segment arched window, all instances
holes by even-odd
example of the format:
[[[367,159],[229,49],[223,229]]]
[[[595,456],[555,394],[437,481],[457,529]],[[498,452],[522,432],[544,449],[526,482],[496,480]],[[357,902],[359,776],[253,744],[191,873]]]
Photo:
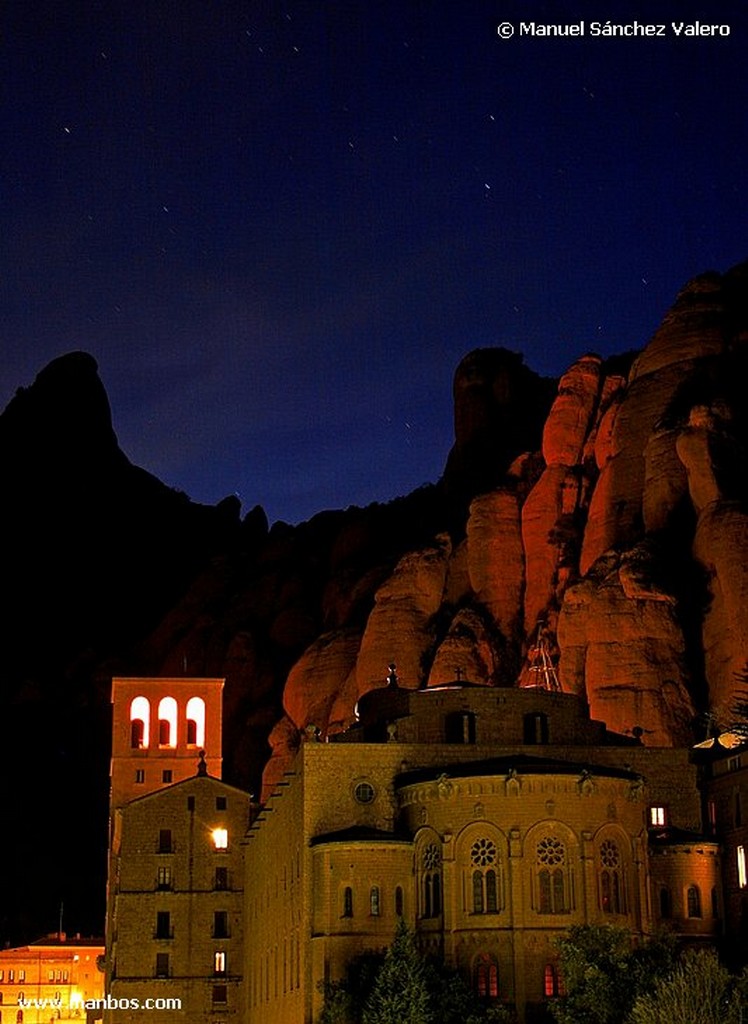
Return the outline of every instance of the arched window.
[[[544,969],[544,994],[546,998],[550,998],[557,997],[564,994],[564,989],[560,973],[556,964],[548,963]]]
[[[436,843],[430,843],[424,850],[422,856],[423,875],[422,892],[422,916],[428,918],[440,916],[442,907],[441,882],[441,853]]]
[[[168,696],[161,699],[158,708],[158,741],[159,747],[175,747],[177,736],[177,705],[176,700],[172,697]]]
[[[610,839],[605,839],[600,846],[600,906],[605,913],[618,914],[625,913],[625,906],[622,867],[621,857],[616,843]]]
[[[473,841],[470,853],[472,872],[472,910],[474,914],[495,913],[499,910],[497,871],[498,855],[496,845],[491,839],[483,837]]]
[[[380,916],[380,890],[378,886],[372,886],[370,890],[370,916]]]
[[[720,916],[719,895],[717,887],[712,887],[711,892],[711,900],[712,918],[718,919]]]
[[[494,999],[498,997],[499,993],[498,968],[495,958],[488,954],[484,953],[477,956],[474,966],[474,989],[479,998],[486,999]]]
[[[661,887],[659,895],[660,919],[668,919],[672,917],[672,895],[668,887]]]
[[[687,916],[690,918],[702,918],[701,898],[700,889],[695,885],[691,885],[687,891]]]
[[[397,886],[395,890],[395,915],[402,918],[404,910],[403,887]]]
[[[559,914],[568,912],[569,908],[566,850],[563,843],[556,836],[546,836],[537,843],[536,854],[538,894],[538,912],[546,914]]]
[[[203,699],[199,697],[191,697],[187,703],[186,711],[187,725],[187,745],[192,746],[203,747],[205,743],[205,704]]]
[[[343,908],[342,917],[353,917],[353,895],[351,887],[345,887],[343,894]]]
[[[150,706],[147,699],[141,695],[132,700],[130,710],[131,732],[131,747],[135,749],[148,748],[149,743]]]

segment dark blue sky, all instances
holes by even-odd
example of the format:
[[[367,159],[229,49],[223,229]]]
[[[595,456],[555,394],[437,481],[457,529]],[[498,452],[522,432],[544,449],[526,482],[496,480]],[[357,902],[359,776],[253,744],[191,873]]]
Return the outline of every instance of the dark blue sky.
[[[170,0],[7,0],[0,15],[4,121],[0,403],[56,355],[80,347],[98,358],[120,442],[131,459],[202,502],[238,492],[246,508],[261,502],[272,519],[298,521],[322,509],[391,498],[439,476],[452,438],[451,376],[461,357],[476,346],[501,345],[521,351],[535,370],[555,376],[584,351],[616,352],[644,345],[684,281],[707,268],[724,270],[747,257],[746,144],[748,14],[742,2],[490,2]],[[592,38],[591,22],[632,23],[666,24],[665,38]],[[519,21],[564,24],[586,21],[584,38],[544,39],[519,35]],[[730,37],[676,37],[671,21],[728,24]],[[499,22],[517,26],[513,39],[498,39]]]

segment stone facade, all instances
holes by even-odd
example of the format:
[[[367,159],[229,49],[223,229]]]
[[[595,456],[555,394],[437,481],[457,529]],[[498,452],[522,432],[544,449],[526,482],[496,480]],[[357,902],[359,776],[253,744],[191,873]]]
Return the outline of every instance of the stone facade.
[[[629,928],[633,939],[648,935],[664,922],[691,941],[711,940],[721,929],[720,859],[715,841],[697,834],[702,814],[696,771],[687,750],[645,747],[636,739],[613,735],[600,723],[590,721],[582,698],[538,689],[496,689],[460,683],[417,691],[392,686],[368,693],[358,703],[358,724],[329,743],[317,742],[313,731],[248,833],[245,919],[247,964],[246,1019],[249,1024],[311,1024],[321,1008],[320,982],[341,979],[354,956],[388,946],[401,915],[417,933],[422,949],[457,967],[481,994],[514,1004],[522,1017],[531,1015],[559,985],[554,940],[573,924],[610,922]],[[648,840],[657,822],[657,856]],[[659,897],[664,887],[674,893],[670,903]]]
[[[107,906],[107,1004],[103,1020],[112,1024],[131,1020],[135,1007],[146,1008],[153,1023],[183,1021],[212,1023],[218,1015],[222,1021],[238,1020],[244,960],[243,939],[244,838],[249,822],[249,795],[208,774],[209,765],[220,772],[222,680],[167,679],[147,680],[115,680],[113,685],[114,721],[109,874]]]
[[[63,933],[57,933],[26,946],[0,950],[0,1020],[6,1019],[14,1024],[47,1024],[52,1019],[63,1023],[98,1019],[102,1014],[86,1009],[86,1005],[102,999],[104,992],[104,976],[100,968],[100,961],[104,953],[104,947],[100,939],[83,939],[79,936],[70,939]]]

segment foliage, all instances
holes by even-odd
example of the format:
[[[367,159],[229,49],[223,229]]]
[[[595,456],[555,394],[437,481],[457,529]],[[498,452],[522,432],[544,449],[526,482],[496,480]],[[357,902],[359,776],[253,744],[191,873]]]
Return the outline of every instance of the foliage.
[[[668,935],[659,936],[632,949],[630,934],[626,929],[609,926],[573,926],[566,936],[558,941],[561,971],[567,994],[552,1002],[551,1010],[558,1024],[623,1024],[639,994],[651,989],[657,979],[666,976],[673,968],[675,961],[675,941]]]
[[[741,1018],[738,994],[733,980],[728,972],[719,962],[715,953],[711,950],[689,951],[667,977],[661,978],[656,982],[653,991],[639,995],[633,1007],[629,1020],[631,1024],[738,1024]]]
[[[501,1004],[488,1005],[479,1000],[457,971],[436,960],[425,959],[418,950],[414,934],[400,920],[393,944],[384,957],[374,953],[363,954],[349,963],[345,980],[322,984],[318,987],[324,994],[324,1004],[317,1024],[513,1024],[515,1016]]]
[[[427,979],[427,965],[417,948],[414,936],[400,918],[394,940],[388,950],[363,1013],[363,1024],[434,1024],[434,1017],[430,1003]]]

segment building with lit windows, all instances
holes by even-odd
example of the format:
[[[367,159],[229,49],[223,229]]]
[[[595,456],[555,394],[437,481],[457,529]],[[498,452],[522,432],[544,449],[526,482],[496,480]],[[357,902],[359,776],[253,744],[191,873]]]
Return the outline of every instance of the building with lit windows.
[[[422,949],[459,969],[481,997],[514,1004],[522,1019],[532,1019],[560,986],[554,941],[573,924],[611,923],[627,927],[635,940],[666,924],[688,942],[712,942],[722,931],[721,855],[717,841],[703,833],[697,770],[687,750],[644,747],[638,740],[609,733],[602,723],[590,721],[583,699],[541,686],[515,689],[476,687],[462,681],[418,691],[399,688],[394,671],[387,686],[360,699],[357,726],[323,743],[311,728],[290,770],[252,824],[247,842],[245,901],[245,1018],[248,1024],[312,1024],[321,1010],[320,982],[344,978],[347,965],[356,955],[389,946],[400,916],[414,929]]]
[[[113,684],[113,736],[109,873],[107,907],[106,1007],[103,1020],[114,1023],[133,1020],[133,1009],[145,1008],[153,1024],[169,1021],[212,1022],[238,1020],[243,966],[243,841],[249,822],[249,794],[221,782],[221,699],[223,679],[114,679]]]
[[[104,991],[104,978],[100,963],[104,953],[104,946],[101,939],[68,938],[64,933],[56,933],[26,946],[0,950],[0,1022],[11,1024],[47,1024],[51,1021],[80,1023],[100,1015],[86,1014],[85,1003],[102,999]]]

